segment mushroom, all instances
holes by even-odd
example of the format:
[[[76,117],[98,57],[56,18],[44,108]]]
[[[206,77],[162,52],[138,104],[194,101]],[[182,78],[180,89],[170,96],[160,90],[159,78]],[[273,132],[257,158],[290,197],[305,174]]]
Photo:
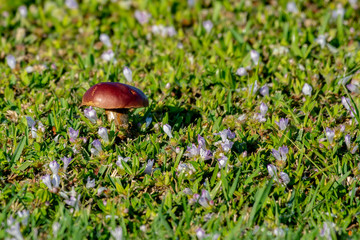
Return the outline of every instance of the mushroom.
[[[105,109],[107,116],[109,122],[113,121],[117,127],[121,127],[126,129],[128,126],[128,114],[129,108],[147,107],[149,104],[148,100],[145,94],[139,89],[135,87],[126,84],[109,82],[102,82],[104,83],[99,83],[93,86],[85,93],[83,97],[81,106],[91,106]]]

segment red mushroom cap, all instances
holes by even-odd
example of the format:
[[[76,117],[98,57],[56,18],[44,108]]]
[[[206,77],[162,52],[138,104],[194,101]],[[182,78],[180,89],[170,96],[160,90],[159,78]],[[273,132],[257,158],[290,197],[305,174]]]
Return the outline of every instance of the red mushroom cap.
[[[142,91],[135,87],[126,84],[109,82],[102,82],[104,83],[99,83],[91,87],[84,95],[82,99],[82,105],[97,107],[107,109],[135,108],[144,107],[150,105],[146,96]]]

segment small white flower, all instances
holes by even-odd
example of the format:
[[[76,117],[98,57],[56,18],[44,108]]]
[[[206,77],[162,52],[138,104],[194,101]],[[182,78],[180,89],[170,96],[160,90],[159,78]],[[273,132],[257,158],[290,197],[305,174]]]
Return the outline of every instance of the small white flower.
[[[125,66],[123,70],[123,73],[127,81],[128,82],[132,82],[132,73],[131,69],[126,66]]]
[[[302,89],[303,94],[309,96],[311,96],[312,92],[312,88],[309,84],[305,83]]]
[[[327,42],[326,41],[326,37],[327,39],[326,35],[319,35],[315,40],[315,42],[319,44],[321,48],[324,48],[325,47]]]
[[[241,76],[246,76],[248,74],[246,69],[243,67],[241,67],[237,69],[236,74],[236,75]]]
[[[168,138],[173,138],[173,136],[171,132],[172,128],[169,124],[165,124],[164,126],[163,124],[163,129],[165,133],[170,137]]]
[[[97,192],[97,196],[99,196],[108,188],[104,187],[99,187],[101,188],[98,188]]]
[[[21,17],[26,18],[27,16],[27,12],[28,14],[26,6],[23,5],[19,7],[18,10]]]
[[[58,231],[60,230],[61,226],[59,222],[54,222],[52,225],[52,226],[53,235],[56,239]]]
[[[123,231],[121,227],[118,227],[113,230],[110,230],[111,236],[116,240],[123,240]]]
[[[110,47],[112,46],[110,38],[107,34],[102,33],[99,38],[100,40],[105,46]]]
[[[26,226],[28,222],[29,215],[30,215],[28,210],[21,210],[23,211],[18,211],[17,214],[21,220],[22,225]]]
[[[260,57],[259,51],[258,53],[256,50],[251,50],[250,52],[250,56],[252,60],[255,65],[258,65]]]
[[[345,10],[341,4],[338,4],[336,9],[332,11],[332,18],[333,20],[337,20],[339,16],[342,20],[343,19],[345,12]]]
[[[110,49],[102,53],[101,57],[104,61],[109,62],[115,60],[115,56],[114,52]]]
[[[22,240],[23,238],[23,237],[20,230],[20,226],[19,222],[15,222],[15,223],[10,226],[10,227],[6,229],[6,232],[16,239],[17,240]]]
[[[213,27],[213,24],[211,20],[207,20],[203,22],[203,26],[207,33],[210,33]]]
[[[297,7],[295,2],[288,2],[286,7],[288,12],[291,13],[297,13],[298,11]]]
[[[32,73],[34,70],[35,69],[31,66],[27,66],[25,69],[26,72],[28,73]]]

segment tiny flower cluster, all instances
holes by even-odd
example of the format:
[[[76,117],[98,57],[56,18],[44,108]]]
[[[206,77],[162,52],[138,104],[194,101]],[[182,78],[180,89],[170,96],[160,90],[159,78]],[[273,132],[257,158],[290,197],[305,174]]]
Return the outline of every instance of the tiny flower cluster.
[[[191,147],[188,147],[186,153],[183,155],[191,158],[195,158],[199,157],[203,160],[205,161],[206,160],[211,159],[212,155],[211,151],[206,149],[206,145],[205,140],[201,135],[198,135],[198,146],[197,146],[194,144],[193,143]]]

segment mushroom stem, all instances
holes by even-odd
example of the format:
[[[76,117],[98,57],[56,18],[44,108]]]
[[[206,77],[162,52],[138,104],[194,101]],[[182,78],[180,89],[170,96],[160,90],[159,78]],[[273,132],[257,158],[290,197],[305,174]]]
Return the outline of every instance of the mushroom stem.
[[[114,121],[115,125],[119,128],[119,127],[127,129],[128,127],[128,109],[106,109],[105,112],[107,115],[108,120],[109,122]]]

